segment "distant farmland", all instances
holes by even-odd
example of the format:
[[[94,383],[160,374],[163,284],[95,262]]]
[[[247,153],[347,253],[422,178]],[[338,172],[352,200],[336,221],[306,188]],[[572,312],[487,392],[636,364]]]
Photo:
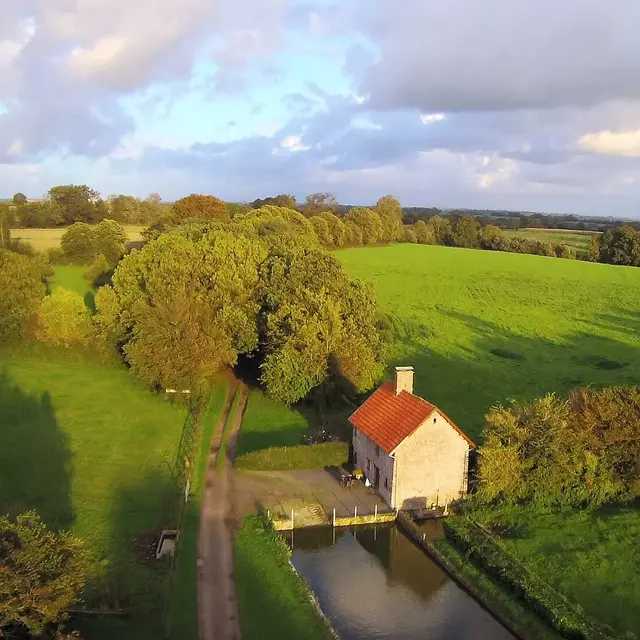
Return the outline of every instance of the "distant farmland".
[[[67,228],[62,228],[20,228],[11,230],[11,238],[18,239],[30,243],[36,251],[44,251],[51,248],[60,248],[60,240]],[[123,225],[127,233],[128,242],[142,241],[141,232],[145,229],[145,225]]]
[[[578,255],[587,252],[593,235],[599,235],[600,232],[594,231],[571,230],[557,229],[547,229],[525,228],[516,231],[506,230],[503,232],[508,235],[530,239],[548,241],[567,245]]]

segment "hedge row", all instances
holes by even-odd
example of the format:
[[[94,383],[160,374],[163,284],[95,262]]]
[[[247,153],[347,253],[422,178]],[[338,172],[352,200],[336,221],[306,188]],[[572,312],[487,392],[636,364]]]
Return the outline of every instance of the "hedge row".
[[[489,574],[500,580],[519,598],[528,603],[529,607],[549,623],[554,629],[567,638],[578,640],[613,640],[617,638],[611,631],[598,624],[588,620],[580,608],[576,608],[563,596],[512,557],[487,534],[466,517],[452,517],[445,521],[445,532],[448,538],[469,557],[484,568]]]

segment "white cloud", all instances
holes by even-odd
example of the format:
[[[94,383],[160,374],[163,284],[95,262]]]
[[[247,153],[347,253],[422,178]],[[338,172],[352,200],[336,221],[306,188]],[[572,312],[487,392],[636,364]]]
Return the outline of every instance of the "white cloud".
[[[420,119],[424,125],[429,125],[441,121],[445,119],[445,115],[441,113],[436,113],[432,114],[425,114],[421,115]]]
[[[302,144],[301,140],[301,136],[295,136],[291,135],[286,137],[281,141],[280,146],[285,149],[292,151],[303,151],[311,148]]]
[[[630,157],[640,157],[640,129],[630,131],[614,132],[608,130],[590,133],[584,135],[578,140],[578,145],[583,149],[606,155],[610,155]]]
[[[18,156],[21,154],[24,148],[24,141],[20,138],[16,138],[11,144],[7,150],[7,155],[11,157]]]

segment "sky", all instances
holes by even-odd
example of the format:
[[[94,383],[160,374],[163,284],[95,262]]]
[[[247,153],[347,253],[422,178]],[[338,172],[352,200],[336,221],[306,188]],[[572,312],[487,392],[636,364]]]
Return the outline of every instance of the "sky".
[[[640,217],[640,2],[634,0],[263,0],[0,0],[0,197],[20,191],[38,198],[55,184],[88,184],[104,194],[123,193],[142,197],[156,191],[167,201],[192,193],[212,193],[226,200],[245,201],[285,192],[301,198],[314,191],[332,191],[342,203],[367,204],[390,192],[405,205],[507,209]]]

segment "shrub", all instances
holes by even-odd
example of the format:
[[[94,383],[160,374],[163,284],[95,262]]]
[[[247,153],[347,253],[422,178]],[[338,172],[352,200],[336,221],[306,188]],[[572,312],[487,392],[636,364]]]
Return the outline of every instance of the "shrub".
[[[111,278],[113,271],[103,254],[99,254],[95,261],[91,264],[85,273],[85,277],[91,282],[93,287],[98,288],[106,284],[110,284]]]
[[[85,345],[89,339],[91,331],[91,320],[83,299],[79,294],[62,288],[56,288],[52,294],[43,300],[38,317],[38,323],[37,336],[39,340],[56,346],[69,347]]]
[[[61,248],[67,258],[72,262],[80,264],[88,264],[96,258],[96,240],[93,228],[88,224],[81,222],[76,222],[70,226],[61,238]]]
[[[418,243],[417,235],[413,229],[409,228],[404,228],[403,231],[401,241],[407,243]]]
[[[52,265],[63,265],[68,264],[69,260],[68,256],[63,252],[61,248],[53,247],[55,248],[50,248],[45,251],[44,254],[45,259]]]
[[[526,601],[530,607],[556,630],[568,638],[591,640],[614,640],[614,636],[602,627],[588,620],[580,609],[574,608],[568,600],[511,556],[488,535],[466,517],[458,516],[446,519],[444,526],[447,537],[469,557],[484,568],[488,573],[502,582],[520,599]]]

